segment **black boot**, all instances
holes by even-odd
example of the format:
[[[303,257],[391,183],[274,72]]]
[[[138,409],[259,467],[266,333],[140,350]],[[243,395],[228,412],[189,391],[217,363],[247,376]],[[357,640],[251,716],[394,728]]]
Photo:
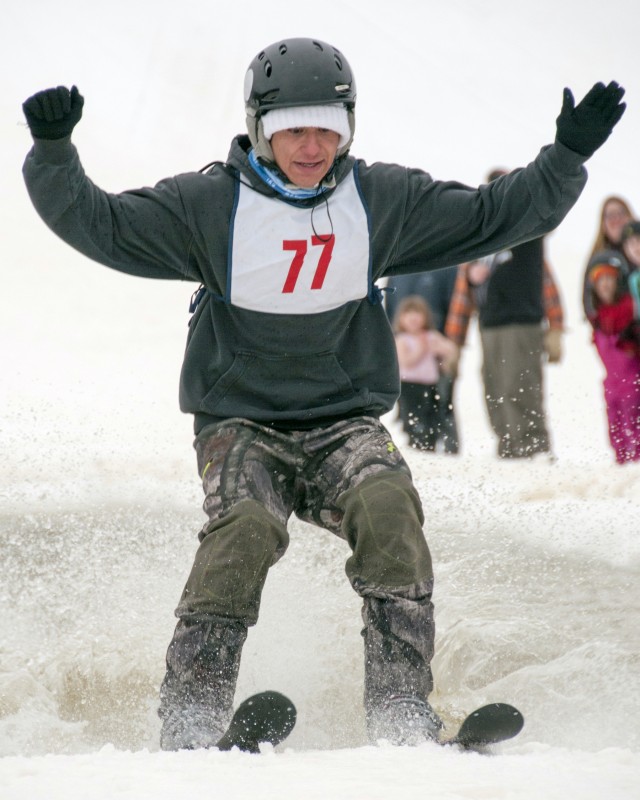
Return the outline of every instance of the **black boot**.
[[[241,650],[247,635],[247,629],[243,622],[232,620],[226,622],[219,619],[215,621],[195,622],[181,620],[178,624],[167,652],[167,671],[160,690],[159,716],[163,720],[160,741],[162,750],[196,749],[215,746],[227,728],[233,712],[233,701],[240,662]]]

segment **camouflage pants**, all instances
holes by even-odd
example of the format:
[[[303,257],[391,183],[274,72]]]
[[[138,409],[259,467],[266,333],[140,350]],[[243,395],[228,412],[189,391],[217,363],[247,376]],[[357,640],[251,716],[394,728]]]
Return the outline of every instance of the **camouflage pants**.
[[[287,523],[292,513],[347,540],[352,552],[346,563],[346,573],[353,587],[363,597],[366,691],[369,705],[393,692],[426,695],[430,692],[434,631],[431,597],[433,582],[431,560],[422,529],[424,519],[420,502],[412,483],[410,471],[384,426],[376,418],[360,417],[313,430],[281,432],[245,420],[231,419],[203,430],[195,444],[205,494],[204,509],[209,519],[200,534],[200,545],[176,614],[186,623],[227,620],[247,626],[257,622],[260,598],[269,567],[285,553],[288,544]]]

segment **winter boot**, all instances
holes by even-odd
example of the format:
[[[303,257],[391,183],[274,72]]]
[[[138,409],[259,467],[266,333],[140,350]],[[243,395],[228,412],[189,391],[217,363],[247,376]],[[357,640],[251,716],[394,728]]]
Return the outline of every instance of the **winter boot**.
[[[383,738],[395,745],[414,745],[431,740],[437,740],[443,724],[429,704],[427,698],[433,687],[430,662],[433,652],[433,614],[428,584],[414,586],[405,597],[381,597],[365,596],[363,612],[365,627],[363,634],[365,645],[365,710],[368,736],[372,744]]]
[[[374,743],[380,740],[385,740],[395,745],[404,745],[415,746],[428,741],[438,741],[439,735],[443,727],[443,723],[431,707],[427,701],[415,696],[399,695],[390,697],[370,710],[367,720],[367,728],[370,741]]]
[[[246,626],[240,621],[218,621],[199,622],[179,621],[167,652],[167,671],[161,687],[159,715],[162,720],[160,745],[163,750],[195,749],[215,746],[225,732],[233,714],[233,701],[240,662],[241,651],[247,634]]]

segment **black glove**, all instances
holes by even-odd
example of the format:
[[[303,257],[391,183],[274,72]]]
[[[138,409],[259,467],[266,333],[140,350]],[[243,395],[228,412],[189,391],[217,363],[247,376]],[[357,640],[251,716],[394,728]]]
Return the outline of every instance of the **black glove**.
[[[62,138],[71,134],[74,127],[81,118],[84,100],[75,85],[70,89],[62,86],[41,91],[30,97],[23,104],[23,111],[33,137],[52,140]]]
[[[600,82],[595,84],[578,105],[574,106],[574,98],[570,89],[564,88],[562,109],[556,121],[557,127],[556,140],[575,152],[588,158],[604,143],[624,112],[626,104],[619,102],[626,91],[614,81],[607,86]]]

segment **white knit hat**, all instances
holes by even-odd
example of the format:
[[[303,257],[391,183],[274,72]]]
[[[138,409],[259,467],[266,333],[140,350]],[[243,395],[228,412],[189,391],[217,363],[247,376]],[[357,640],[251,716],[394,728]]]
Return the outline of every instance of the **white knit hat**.
[[[349,141],[351,134],[347,111],[343,104],[332,104],[328,105],[295,106],[271,110],[262,117],[262,122],[265,139],[270,140],[275,132],[293,128],[304,128],[308,127],[323,128],[337,132],[340,136],[338,147],[342,147]]]

